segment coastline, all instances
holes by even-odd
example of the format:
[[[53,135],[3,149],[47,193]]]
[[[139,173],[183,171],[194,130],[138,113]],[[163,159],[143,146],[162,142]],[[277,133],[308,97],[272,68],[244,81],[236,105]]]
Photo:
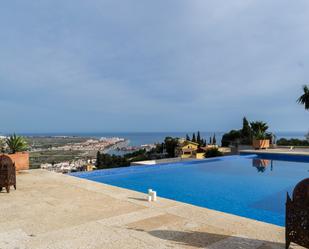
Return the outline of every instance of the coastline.
[[[64,132],[38,133],[20,133],[20,135],[27,137],[48,137],[52,138],[56,137],[79,138],[93,138],[98,139],[102,137],[119,137],[124,138],[129,141],[129,146],[135,146],[144,144],[159,143],[163,141],[165,137],[169,136],[176,137],[184,137],[188,134],[191,135],[193,131],[183,131],[179,132]],[[277,139],[284,138],[292,138],[305,139],[305,134],[309,131],[274,131],[274,133],[277,137]],[[201,135],[208,138],[214,134],[216,134],[217,140],[221,141],[222,136],[226,131],[200,131]]]

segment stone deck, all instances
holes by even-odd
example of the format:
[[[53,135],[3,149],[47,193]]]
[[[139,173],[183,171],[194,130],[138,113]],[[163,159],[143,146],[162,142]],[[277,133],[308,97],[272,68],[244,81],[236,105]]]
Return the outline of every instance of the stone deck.
[[[191,248],[227,249],[239,248],[258,249],[284,248],[284,228],[232,215],[161,198],[155,203],[147,203],[144,194],[128,190],[73,177],[41,170],[30,170],[19,174],[17,178],[17,191],[12,190],[10,194],[0,192],[0,249],[73,249],[78,248],[82,249],[135,248]],[[294,246],[290,248],[301,248]]]

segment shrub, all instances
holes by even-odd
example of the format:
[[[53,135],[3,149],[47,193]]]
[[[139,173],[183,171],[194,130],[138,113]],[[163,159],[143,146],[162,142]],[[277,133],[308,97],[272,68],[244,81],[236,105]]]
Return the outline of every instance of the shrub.
[[[223,156],[223,153],[218,150],[220,149],[216,148],[212,148],[208,149],[205,153],[205,157],[207,158],[214,157]]]
[[[307,140],[293,139],[294,138],[290,139],[288,139],[282,138],[277,141],[277,145],[286,146],[309,146],[309,142]]]
[[[232,130],[228,133],[225,133],[223,136],[221,141],[222,147],[227,147],[232,143],[237,141],[241,139],[241,132],[238,130]]]

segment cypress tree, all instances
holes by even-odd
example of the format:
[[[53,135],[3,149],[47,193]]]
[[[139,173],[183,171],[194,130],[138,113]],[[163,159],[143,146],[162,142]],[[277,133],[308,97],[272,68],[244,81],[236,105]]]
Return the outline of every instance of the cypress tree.
[[[210,137],[209,144],[212,145],[212,137]]]
[[[101,164],[101,155],[100,151],[98,151],[96,157],[96,166],[100,166]]]
[[[194,134],[193,132],[192,139],[191,141],[193,142],[196,142],[195,132]]]
[[[163,143],[161,143],[160,149],[160,153],[164,153],[165,151],[164,147],[165,148],[164,146],[166,145]]]
[[[214,146],[215,144],[216,146],[216,138],[215,133],[214,133],[212,141]]]
[[[188,134],[186,134],[186,140],[189,141],[190,141],[190,138]]]
[[[198,130],[197,135],[197,142],[200,146],[201,143],[201,140],[200,133]]]
[[[247,119],[246,118],[245,116],[243,119],[243,126],[241,130],[241,136],[243,145],[244,144],[251,144],[252,140],[251,142],[252,133],[250,125]]]

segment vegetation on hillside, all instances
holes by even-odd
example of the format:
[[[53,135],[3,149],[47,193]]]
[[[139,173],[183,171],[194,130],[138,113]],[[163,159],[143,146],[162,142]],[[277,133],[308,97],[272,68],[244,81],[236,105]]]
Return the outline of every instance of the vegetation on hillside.
[[[98,169],[102,169],[119,167],[123,167],[130,166],[131,162],[134,162],[148,160],[160,159],[165,156],[159,154],[160,147],[161,145],[158,146],[158,147],[149,151],[147,151],[144,149],[139,150],[131,153],[128,153],[122,156],[118,155],[113,155],[105,153],[97,152],[97,157],[96,166]]]
[[[197,136],[194,132],[192,135],[192,139],[187,133],[186,136],[186,140],[189,141],[194,142],[199,144],[199,146],[205,146],[207,145],[207,141],[206,137],[205,139],[201,137],[199,130],[197,133]],[[210,139],[208,144],[212,145],[216,145],[216,135],[214,134]]]
[[[309,146],[309,141],[305,140],[291,138],[293,139],[290,139],[282,138],[277,141],[277,145],[282,146]]]
[[[179,144],[179,138],[166,137],[163,143],[157,144],[155,148],[149,151],[143,149],[126,154],[122,156],[118,155],[113,155],[105,153],[97,152],[97,160],[96,167],[100,169],[109,168],[119,167],[130,166],[131,162],[160,159],[165,158],[172,158],[176,156],[176,149]]]
[[[44,150],[40,151],[34,151],[30,152],[30,168],[33,169],[40,168],[40,165],[46,163],[55,164],[68,161],[71,162],[75,160],[95,157],[96,152],[91,151],[87,151],[87,153],[82,152],[84,151],[66,150]]]
[[[81,159],[94,158],[96,155],[96,151],[69,150],[65,150],[61,149],[57,150],[51,150],[52,147],[60,147],[76,143],[82,143],[87,141],[93,137],[84,137],[62,136],[57,137],[53,136],[32,136],[27,138],[27,143],[31,146],[30,157],[30,168],[40,168],[40,165],[46,163],[55,164],[68,161],[70,162]]]
[[[111,154],[97,152],[97,156],[96,167],[99,169],[111,168],[118,167],[130,166],[130,164],[134,159],[134,161],[147,160],[148,158],[146,155],[146,151],[144,150],[139,150],[132,153],[129,153],[122,156],[114,155],[109,155]]]

